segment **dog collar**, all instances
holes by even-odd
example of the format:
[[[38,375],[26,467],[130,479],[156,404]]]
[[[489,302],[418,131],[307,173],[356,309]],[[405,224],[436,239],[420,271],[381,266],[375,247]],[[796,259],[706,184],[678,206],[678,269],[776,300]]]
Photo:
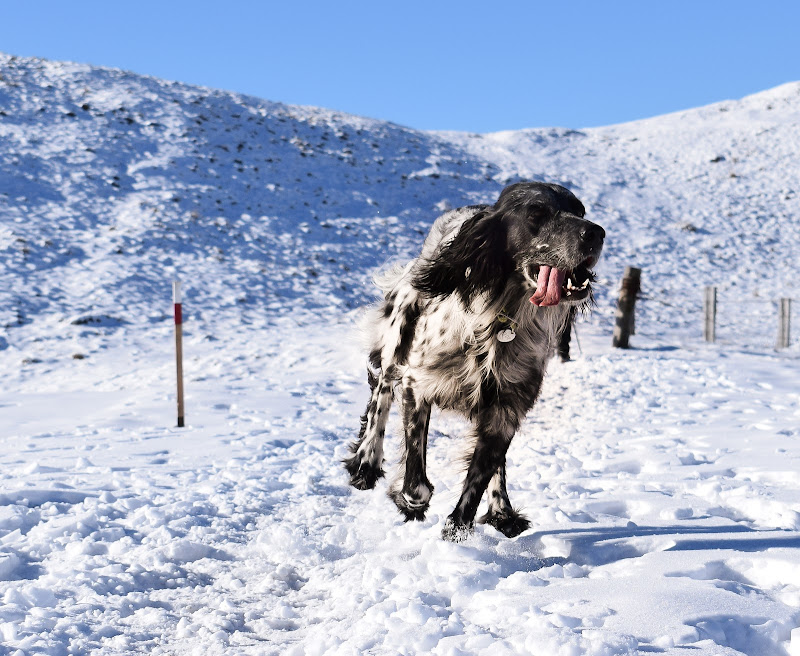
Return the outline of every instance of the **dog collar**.
[[[515,339],[516,335],[516,331],[519,324],[506,314],[505,308],[503,308],[496,318],[496,320],[499,325],[499,329],[496,335],[497,339],[501,342],[509,342]]]

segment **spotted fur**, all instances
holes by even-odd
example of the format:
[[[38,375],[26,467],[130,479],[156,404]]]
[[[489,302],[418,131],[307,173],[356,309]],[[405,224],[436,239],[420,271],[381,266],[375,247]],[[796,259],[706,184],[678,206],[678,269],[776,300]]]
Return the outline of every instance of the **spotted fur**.
[[[481,497],[488,491],[488,512],[480,519],[512,538],[528,528],[530,523],[512,507],[507,491],[505,457],[509,444],[539,394],[547,362],[578,308],[591,301],[591,268],[599,257],[605,233],[599,226],[584,219],[585,208],[569,190],[557,185],[541,183],[518,183],[504,189],[495,205],[468,206],[448,212],[436,219],[417,259],[387,272],[376,280],[385,299],[370,311],[366,321],[370,337],[369,380],[371,392],[358,440],[351,445],[351,456],[345,460],[351,484],[359,489],[371,489],[383,474],[383,442],[389,410],[395,393],[400,396],[404,435],[403,456],[396,476],[389,487],[389,495],[407,520],[423,520],[433,491],[426,469],[427,434],[432,405],[459,411],[471,420],[473,443],[462,492],[442,531],[444,539],[462,540],[471,532]],[[538,270],[543,266],[569,271],[570,288],[556,305],[538,307],[528,300],[536,289]],[[512,325],[516,338],[506,343],[497,338],[499,331]]]

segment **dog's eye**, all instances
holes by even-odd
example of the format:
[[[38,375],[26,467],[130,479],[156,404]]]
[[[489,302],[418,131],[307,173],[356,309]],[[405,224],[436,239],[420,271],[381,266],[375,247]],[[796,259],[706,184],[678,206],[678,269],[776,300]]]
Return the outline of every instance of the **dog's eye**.
[[[528,210],[530,215],[545,218],[550,212],[550,208],[546,204],[538,203],[534,203],[529,206]]]
[[[537,204],[529,207],[528,212],[528,220],[532,227],[538,229],[549,217],[550,214],[548,206]]]

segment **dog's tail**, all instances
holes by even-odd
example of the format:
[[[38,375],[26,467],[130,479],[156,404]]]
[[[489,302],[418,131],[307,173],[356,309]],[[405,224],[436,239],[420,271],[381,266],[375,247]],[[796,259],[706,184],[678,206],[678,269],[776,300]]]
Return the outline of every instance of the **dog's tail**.
[[[410,271],[414,264],[415,260],[412,261],[405,264],[395,264],[384,270],[377,273],[373,276],[373,280],[376,285],[382,292],[386,301],[392,293],[398,286],[400,282]]]

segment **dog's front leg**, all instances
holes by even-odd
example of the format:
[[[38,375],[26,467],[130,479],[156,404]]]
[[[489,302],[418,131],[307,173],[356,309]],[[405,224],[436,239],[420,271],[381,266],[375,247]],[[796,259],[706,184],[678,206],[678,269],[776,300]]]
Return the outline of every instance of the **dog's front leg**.
[[[488,512],[477,521],[489,524],[508,537],[514,537],[531,527],[528,519],[514,509],[511,504],[506,487],[506,468],[505,460],[492,477],[488,485],[487,495],[488,505]]]
[[[431,404],[419,398],[414,386],[414,379],[408,375],[403,381],[402,409],[404,434],[404,451],[397,478],[390,488],[389,495],[407,521],[412,520],[423,520],[427,511],[434,488],[426,476],[426,456],[428,429],[431,410]]]
[[[470,462],[460,498],[454,510],[448,518],[442,531],[442,538],[453,541],[463,541],[472,531],[475,517],[480,500],[492,478],[504,464],[506,452],[519,423],[514,413],[499,404],[480,411],[476,419],[476,443]]]
[[[376,375],[369,370],[369,379],[371,395],[367,408],[361,419],[361,428],[358,440],[350,445],[352,455],[343,461],[346,468],[350,475],[350,484],[360,490],[372,489],[376,483],[384,474],[382,467],[383,459],[383,446],[386,424],[393,397],[393,381],[382,372]]]

